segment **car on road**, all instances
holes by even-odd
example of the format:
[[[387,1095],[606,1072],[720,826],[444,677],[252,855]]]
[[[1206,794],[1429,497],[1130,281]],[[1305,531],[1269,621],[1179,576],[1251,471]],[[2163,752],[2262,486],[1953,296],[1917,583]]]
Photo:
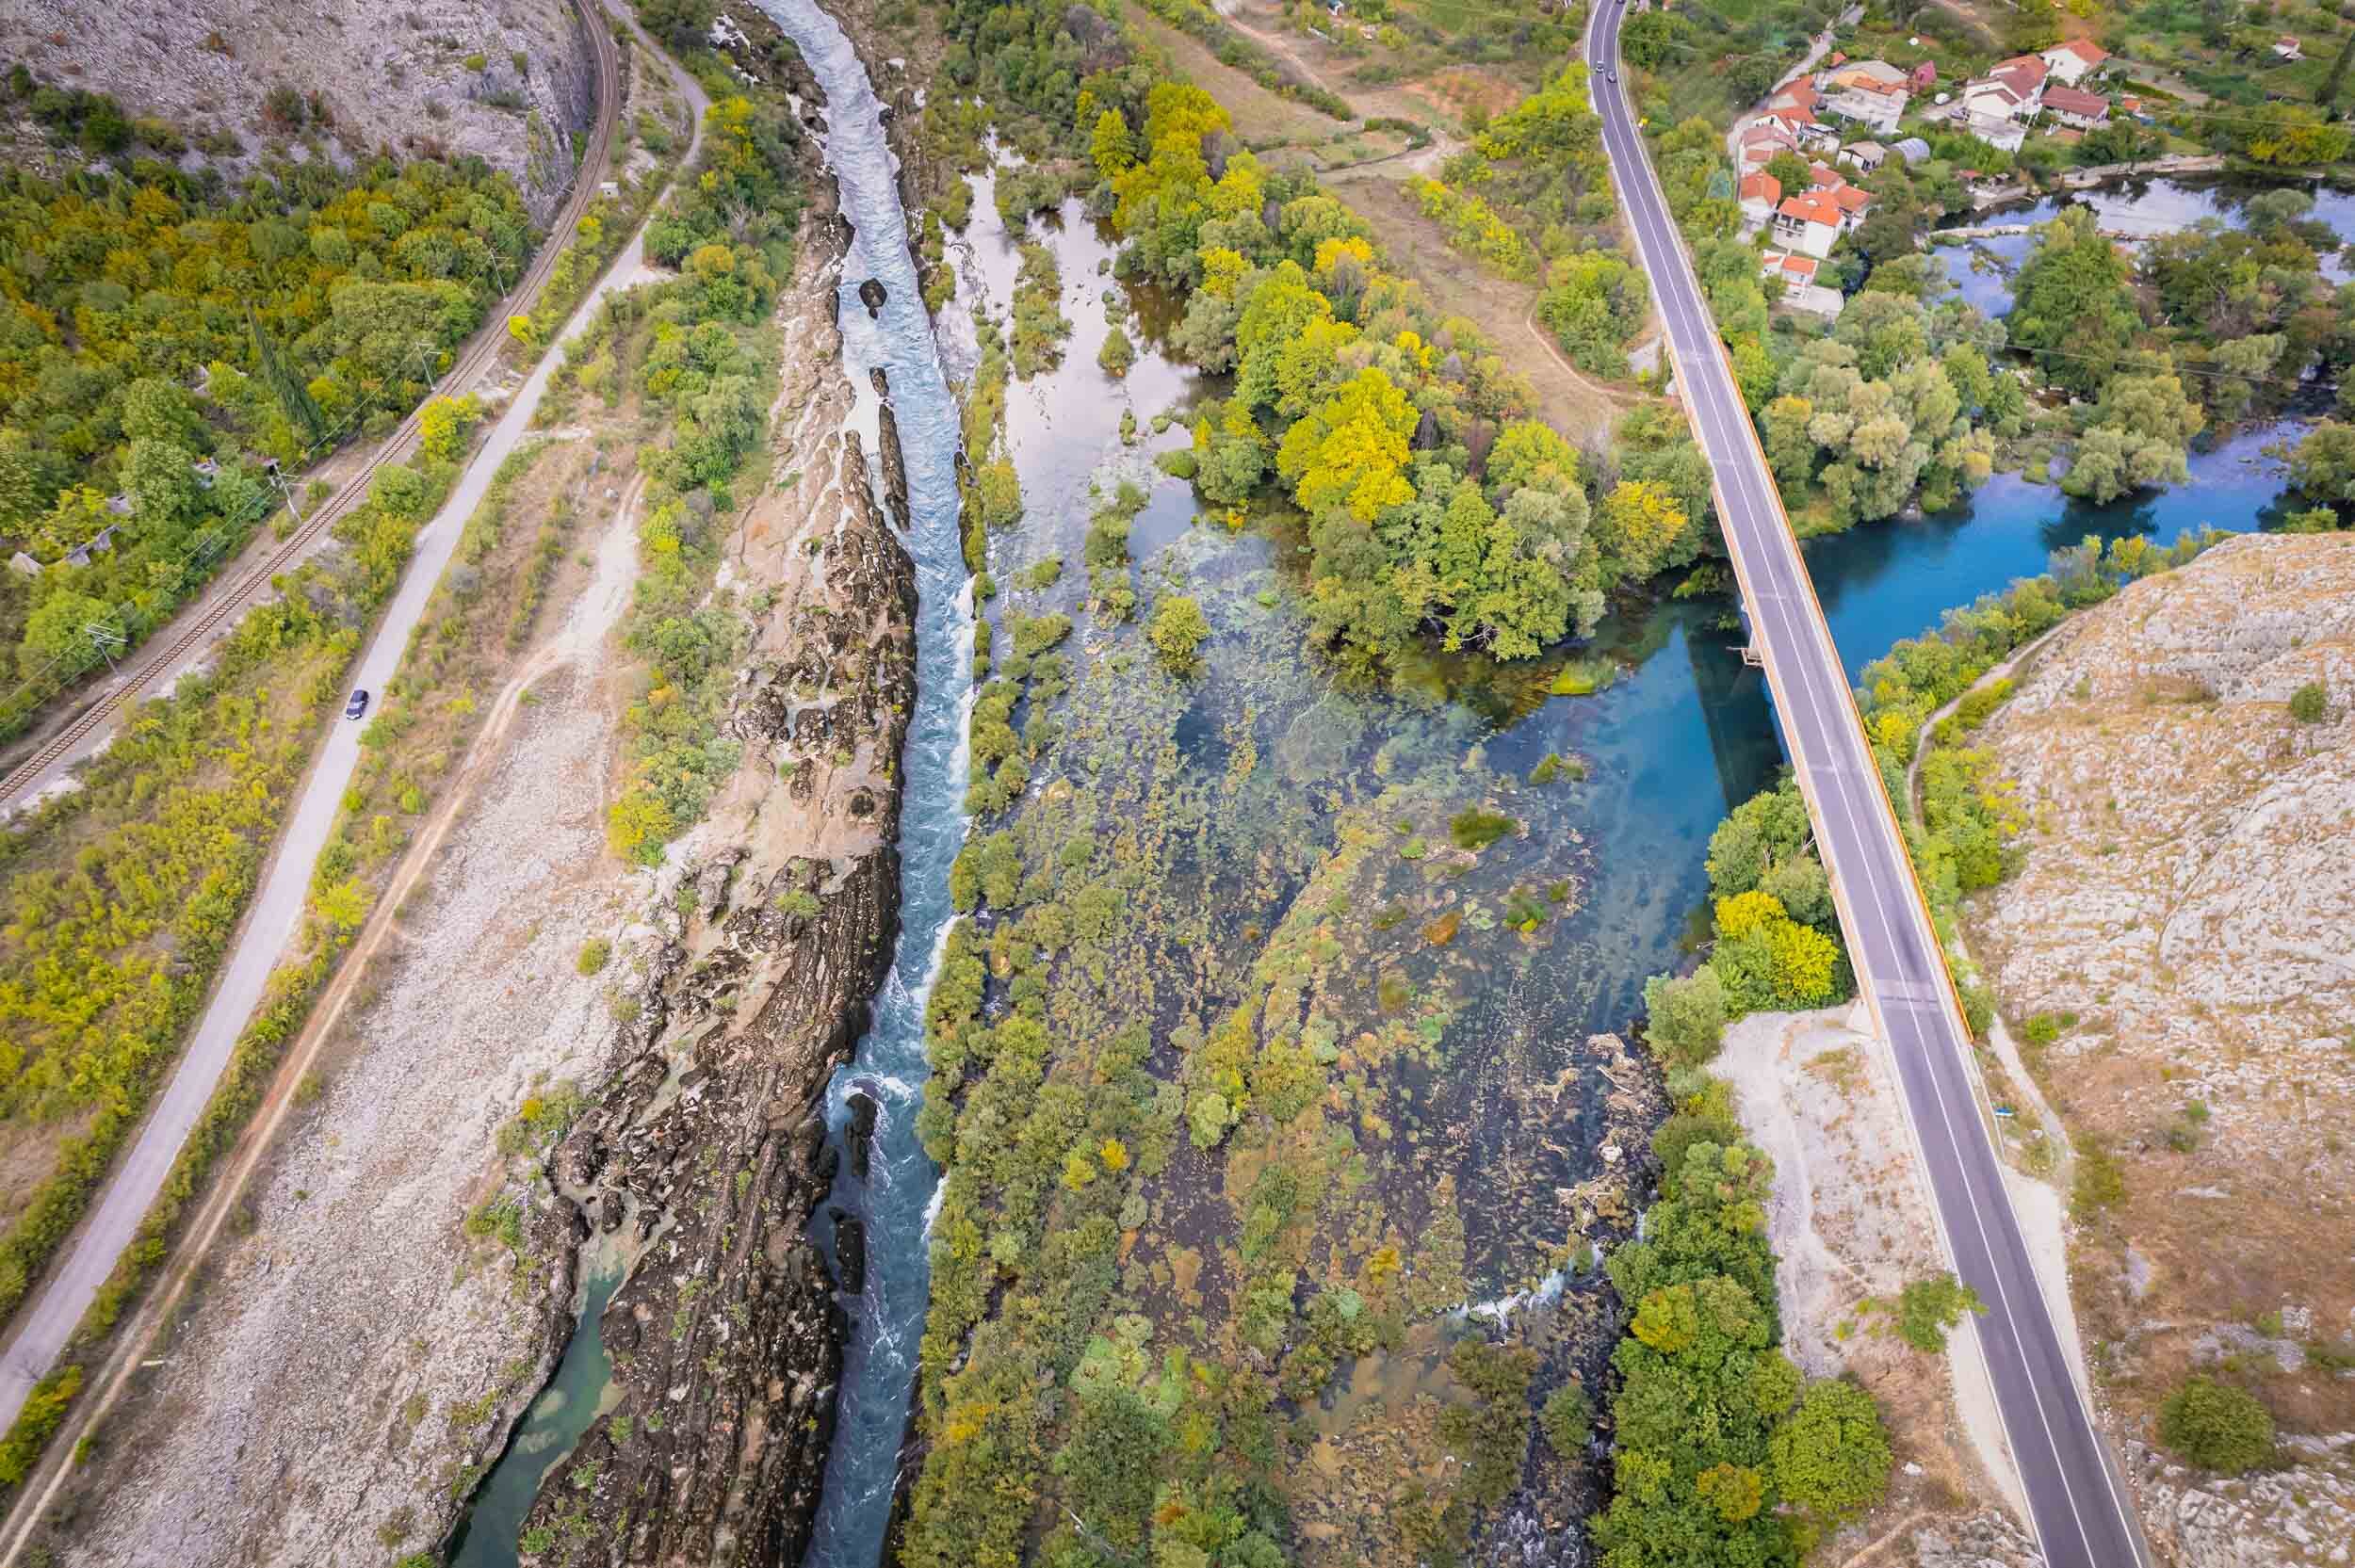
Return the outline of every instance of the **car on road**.
[[[355,688],[348,701],[343,716],[348,719],[356,719],[364,716],[368,706],[370,700],[370,693],[365,688]]]
[[[1616,70],[1607,70],[1605,73],[1606,80],[1616,84]]]

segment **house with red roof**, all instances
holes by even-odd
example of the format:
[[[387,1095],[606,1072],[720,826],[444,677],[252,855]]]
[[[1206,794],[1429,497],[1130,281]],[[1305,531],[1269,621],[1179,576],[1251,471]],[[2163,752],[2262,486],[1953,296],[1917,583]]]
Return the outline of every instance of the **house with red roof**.
[[[1780,183],[1771,175],[1760,171],[1747,174],[1743,178],[1739,189],[1739,203],[1746,219],[1761,227],[1771,220],[1781,199]]]
[[[1827,256],[1847,225],[1847,215],[1835,198],[1820,188],[1783,200],[1775,211],[1774,234],[1777,242],[1819,259]]]
[[[2108,101],[2102,96],[2067,86],[2048,88],[2043,96],[2043,107],[2064,124],[2083,130],[2094,130],[2107,124],[2110,108]]]
[[[2109,57],[2108,53],[2088,40],[2071,40],[2055,45],[2041,52],[2041,57],[2053,78],[2065,86],[2075,87],[2088,74],[2099,70]]]
[[[2021,56],[2000,63],[1985,76],[1967,81],[1960,93],[1965,111],[1996,119],[2029,119],[2039,109],[2049,73],[2040,56]]]

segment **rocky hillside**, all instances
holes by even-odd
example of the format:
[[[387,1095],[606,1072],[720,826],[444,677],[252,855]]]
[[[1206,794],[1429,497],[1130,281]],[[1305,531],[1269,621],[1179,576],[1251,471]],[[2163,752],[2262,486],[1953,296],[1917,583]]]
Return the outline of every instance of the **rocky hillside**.
[[[493,7],[454,0],[417,0],[397,7],[345,0],[314,0],[299,8],[259,0],[129,0],[106,8],[104,23],[84,0],[0,0],[0,69],[21,63],[44,82],[112,94],[129,114],[165,119],[191,140],[182,161],[238,169],[271,152],[350,161],[388,147],[402,154],[476,155],[513,175],[535,219],[546,221],[560,204],[574,170],[572,139],[593,122],[596,97],[592,48],[571,0],[504,0]]]
[[[2323,536],[2237,539],[2069,622],[2033,659],[1983,735],[2013,785],[2022,826],[2020,867],[1968,909],[1967,935],[2075,1142],[2073,1289],[2085,1340],[2122,1437],[2149,1438],[2159,1404],[2197,1371],[2243,1386],[2269,1408],[2283,1433],[2335,1434],[2355,1427],[2355,1269],[2348,1118],[2355,1100],[2355,542]],[[2283,1533],[2271,1561],[2303,1561],[2289,1525],[2331,1534],[2331,1522],[2290,1508],[2255,1511]],[[2200,1481],[2175,1472],[2145,1513],[2178,1518]],[[2331,1486],[2285,1489],[2320,1508]]]

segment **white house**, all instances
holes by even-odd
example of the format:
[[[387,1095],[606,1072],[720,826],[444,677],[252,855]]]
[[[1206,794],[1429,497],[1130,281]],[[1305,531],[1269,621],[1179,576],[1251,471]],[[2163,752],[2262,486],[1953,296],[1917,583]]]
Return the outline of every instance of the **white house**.
[[[1851,164],[1862,173],[1869,174],[1879,169],[1887,160],[1889,150],[1877,141],[1861,140],[1848,143],[1839,154],[1841,160]]]
[[[1892,134],[1905,111],[1908,96],[1902,87],[1883,87],[1857,84],[1843,86],[1828,99],[1827,105],[1830,113],[1863,124],[1879,134]]]
[[[1966,82],[1961,90],[1961,102],[1966,112],[1994,118],[2031,119],[2039,109],[2047,77],[2046,66],[2038,56],[2022,56],[2001,63],[1985,75]]]
[[[2300,40],[2293,36],[2282,35],[2272,44],[2272,52],[2284,61],[2299,61],[2302,57]]]
[[[1781,305],[1828,318],[1838,316],[1845,301],[1841,292],[1814,283],[1819,263],[1811,257],[1768,251],[1762,257],[1762,275],[1781,281],[1784,284]]]
[[[1777,209],[1773,230],[1776,242],[1819,259],[1827,256],[1846,224],[1846,217],[1838,202],[1824,190],[1813,190],[1783,200]]]
[[[1974,137],[2000,151],[2016,153],[2024,145],[2026,127],[2019,120],[1967,111],[1962,118],[1962,128]]]
[[[2075,87],[2088,74],[2099,70],[2109,57],[2108,53],[2088,40],[2072,40],[2041,51],[2041,57],[2053,78],[2065,86]]]
[[[1746,222],[1755,227],[1762,227],[1771,220],[1780,201],[1780,184],[1774,177],[1762,171],[1746,174],[1739,186],[1739,203]]]

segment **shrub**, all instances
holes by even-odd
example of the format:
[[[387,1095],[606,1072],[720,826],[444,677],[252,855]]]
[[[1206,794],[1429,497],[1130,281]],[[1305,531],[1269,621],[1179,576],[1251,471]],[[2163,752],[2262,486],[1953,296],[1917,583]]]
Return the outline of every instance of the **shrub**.
[[[2195,1374],[2169,1396],[2160,1412],[2159,1437],[2164,1446],[2201,1467],[2225,1474],[2239,1474],[2269,1462],[2274,1452],[2274,1422],[2267,1409],[2249,1393]]]
[[[1848,1520],[1879,1501],[1886,1492],[1892,1460],[1877,1408],[1867,1391],[1846,1381],[1827,1380],[1808,1386],[1791,1416],[1772,1433],[1769,1445],[1777,1484],[1782,1497],[1804,1511],[1829,1520]]]
[[[1948,1333],[1967,1311],[1984,1315],[1988,1308],[1973,1288],[1960,1283],[1951,1271],[1942,1273],[1908,1284],[1901,1292],[1897,1309],[1896,1333],[1908,1345],[1930,1354],[1945,1350]]]
[[[1115,378],[1123,377],[1134,364],[1136,353],[1132,341],[1122,328],[1115,326],[1109,332],[1099,351],[1098,362],[1100,367]]]
[[[0,1485],[14,1487],[25,1479],[48,1440],[63,1421],[82,1382],[82,1367],[71,1365],[42,1380],[30,1393],[17,1418],[0,1444]]]
[[[1594,1411],[1591,1398],[1580,1383],[1570,1382],[1564,1385],[1548,1398],[1541,1410],[1540,1423],[1549,1443],[1559,1456],[1574,1459],[1584,1447],[1590,1432]]]
[[[2297,689],[2289,700],[2289,712],[2297,721],[2307,724],[2319,723],[2329,716],[2329,703],[2326,688],[2318,682],[2309,682]]]
[[[1658,976],[1646,982],[1647,1037],[1654,1053],[1670,1065],[1697,1066],[1713,1059],[1721,1046],[1728,1007],[1722,982],[1713,969],[1705,966],[1687,977]]]
[[[597,937],[585,943],[579,952],[577,962],[577,972],[584,976],[593,976],[601,973],[610,960],[611,943],[607,938]]]
[[[1459,848],[1476,852],[1513,830],[1517,824],[1512,818],[1469,806],[1450,820],[1450,838]]]
[[[1199,645],[1210,636],[1210,628],[1196,600],[1187,595],[1164,595],[1157,604],[1147,636],[1159,657],[1173,673],[1187,674],[1197,669],[1200,663]]]

